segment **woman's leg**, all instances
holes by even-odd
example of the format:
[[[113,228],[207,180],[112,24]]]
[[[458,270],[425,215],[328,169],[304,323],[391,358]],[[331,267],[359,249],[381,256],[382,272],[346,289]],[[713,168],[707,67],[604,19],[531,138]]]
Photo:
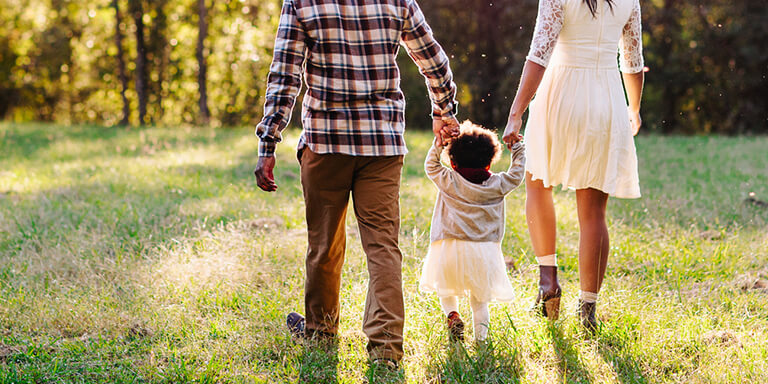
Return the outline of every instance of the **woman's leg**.
[[[541,257],[555,254],[556,242],[556,218],[552,196],[552,187],[545,187],[541,180],[532,180],[532,175],[526,172],[526,215],[528,227],[535,255]]]
[[[473,312],[473,323],[475,339],[478,341],[484,341],[487,337],[488,330],[490,323],[490,318],[488,302],[479,301],[474,296],[470,296],[470,305]]]
[[[537,301],[546,301],[552,298],[560,298],[561,290],[557,278],[556,249],[556,218],[552,196],[552,188],[544,186],[542,180],[532,180],[532,174],[526,173],[526,217],[534,252],[539,264],[540,279],[539,283],[540,295]],[[552,319],[558,318],[559,301],[550,303],[552,311],[543,310],[543,314]]]
[[[579,270],[581,290],[589,296],[589,301],[594,302],[602,284],[606,268],[609,249],[609,236],[605,219],[608,194],[596,189],[581,189],[576,191],[577,205],[580,231],[579,250]],[[596,296],[589,295],[590,293]]]

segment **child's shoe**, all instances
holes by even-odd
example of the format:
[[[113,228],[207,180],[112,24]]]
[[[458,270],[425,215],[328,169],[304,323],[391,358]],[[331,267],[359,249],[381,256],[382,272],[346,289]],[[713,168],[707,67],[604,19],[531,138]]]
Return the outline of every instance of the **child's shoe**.
[[[450,341],[455,343],[456,341],[463,342],[464,340],[464,323],[461,319],[458,312],[453,311],[448,314],[447,319],[447,325],[448,325]]]

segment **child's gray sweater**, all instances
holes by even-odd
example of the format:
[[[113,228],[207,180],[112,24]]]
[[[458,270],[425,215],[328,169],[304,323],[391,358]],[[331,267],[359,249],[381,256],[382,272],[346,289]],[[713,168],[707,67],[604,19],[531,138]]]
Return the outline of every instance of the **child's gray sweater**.
[[[467,180],[457,172],[441,164],[440,157],[443,148],[433,144],[425,160],[425,172],[439,190],[433,213],[430,237],[432,242],[444,239],[453,239],[482,242],[501,242],[504,232],[504,196],[520,185],[524,177],[525,159],[525,152],[523,144],[519,142],[512,146],[511,162],[509,168],[506,172],[494,173],[480,185]]]

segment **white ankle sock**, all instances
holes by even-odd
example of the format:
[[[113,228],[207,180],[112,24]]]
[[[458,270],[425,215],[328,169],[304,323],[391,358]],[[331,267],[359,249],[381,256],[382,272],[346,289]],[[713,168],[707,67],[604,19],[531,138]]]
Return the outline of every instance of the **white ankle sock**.
[[[556,254],[550,254],[552,255],[538,256],[536,257],[539,266],[557,266],[557,258]]]
[[[597,301],[598,297],[598,293],[591,292],[585,291],[580,291],[579,295],[581,300],[586,303],[594,303]]]
[[[473,323],[475,339],[479,341],[484,341],[487,337],[490,320],[490,318],[488,302],[482,302],[477,300],[473,297],[470,298],[470,303],[473,313]]]
[[[457,297],[453,296],[449,296],[447,297],[440,297],[440,303],[446,316],[455,311],[458,312],[458,301]]]

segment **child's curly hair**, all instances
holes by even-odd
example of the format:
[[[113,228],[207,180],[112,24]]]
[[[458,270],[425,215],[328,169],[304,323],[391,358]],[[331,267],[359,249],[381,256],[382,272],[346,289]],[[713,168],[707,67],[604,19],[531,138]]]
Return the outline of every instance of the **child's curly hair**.
[[[486,129],[467,120],[462,123],[460,127],[460,135],[452,140],[447,148],[449,157],[452,163],[459,168],[486,168],[498,160],[500,156],[502,149],[501,145],[495,133],[490,130]]]

